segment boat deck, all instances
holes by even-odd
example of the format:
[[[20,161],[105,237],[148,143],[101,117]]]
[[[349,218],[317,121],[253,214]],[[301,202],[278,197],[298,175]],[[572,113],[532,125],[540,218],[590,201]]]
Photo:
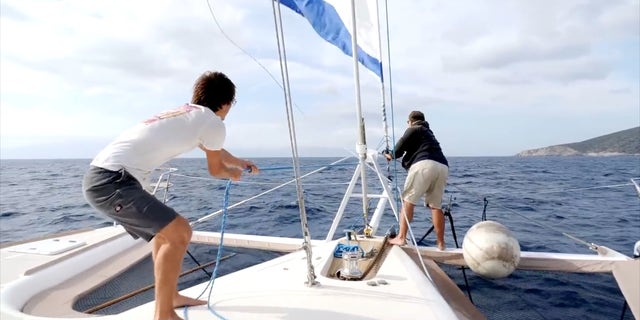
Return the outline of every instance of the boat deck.
[[[216,312],[221,318],[236,319],[325,319],[329,318],[368,319],[402,319],[413,318],[417,315],[431,319],[457,319],[461,315],[449,305],[432,281],[401,248],[389,245],[385,258],[371,275],[360,281],[349,281],[332,278],[336,263],[334,256],[335,242],[314,241],[314,267],[319,285],[309,287],[305,283],[307,275],[306,253],[300,250],[280,257],[215,279],[210,296],[205,283],[183,290],[181,294],[209,301],[210,305],[177,309],[178,314],[185,319],[195,320],[216,318]],[[75,318],[90,319],[96,316],[74,311],[71,306],[78,297],[108,280],[149,253],[148,243],[132,240],[121,227],[107,227],[51,237],[24,245],[19,244],[2,248],[2,271],[3,299],[3,307],[22,305],[21,311],[16,310],[7,314],[9,319],[66,319]],[[154,305],[153,301],[115,315],[98,316],[103,319],[145,319],[153,317]],[[99,252],[102,260],[93,267],[77,265],[76,260],[91,264],[91,256]],[[38,292],[22,304],[20,298],[11,292],[29,293],[26,291]],[[64,243],[76,243],[62,249],[51,247],[52,239]],[[16,279],[23,283],[37,283],[39,288],[29,288],[30,284],[21,284],[20,290],[15,288]],[[48,279],[57,277],[61,284],[48,283]],[[75,269],[87,271],[72,274]],[[32,248],[43,249],[37,254]]]
[[[0,261],[2,261],[2,271],[0,274],[0,284],[2,287],[6,284],[24,275],[31,274],[39,269],[73,256],[107,241],[124,236],[129,236],[122,227],[107,227],[96,229],[85,229],[72,232],[45,237],[36,241],[20,243],[13,243],[5,244],[0,251]],[[75,247],[65,245],[65,243],[78,243]],[[62,243],[57,248],[51,243],[56,242]],[[70,249],[66,250],[65,247]]]
[[[210,295],[206,282],[181,292],[186,295],[208,300],[210,309],[206,306],[189,307],[186,311],[182,308],[177,310],[178,314],[186,319],[195,320],[217,318],[237,319],[412,319],[418,316],[425,319],[457,319],[457,316],[430,281],[400,247],[390,247],[388,257],[382,264],[375,277],[362,281],[345,281],[318,276],[319,285],[310,287],[305,284],[307,273],[304,251],[297,252],[215,279]],[[132,319],[145,318],[153,314],[153,303],[149,303],[121,314]],[[317,275],[324,263],[327,256],[332,254],[333,246],[329,245],[314,250],[325,252],[314,253],[314,267]]]
[[[21,312],[36,316],[56,318],[82,318],[91,316],[74,310],[72,306],[78,297],[112,278],[136,262],[150,254],[150,246],[145,242],[132,240],[122,227],[117,226],[95,229],[88,229],[70,233],[51,236],[27,243],[16,243],[7,245],[0,250],[2,286],[3,290],[10,282],[23,278],[27,278],[43,270],[69,263],[73,259],[87,252],[97,250],[116,241],[130,241],[135,243],[130,249],[117,256],[100,263],[89,271],[75,274],[73,268],[61,268],[70,275],[67,281],[60,285],[51,285],[47,287],[46,283],[40,282],[43,287],[41,292],[29,299],[23,307]]]

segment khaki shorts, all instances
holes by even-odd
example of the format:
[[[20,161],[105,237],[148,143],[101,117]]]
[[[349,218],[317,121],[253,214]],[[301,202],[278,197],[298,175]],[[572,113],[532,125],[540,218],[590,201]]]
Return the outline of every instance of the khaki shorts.
[[[423,160],[413,164],[410,168],[406,179],[402,196],[403,200],[416,205],[422,196],[425,198],[424,205],[434,209],[441,209],[441,203],[448,177],[448,166],[432,160]]]

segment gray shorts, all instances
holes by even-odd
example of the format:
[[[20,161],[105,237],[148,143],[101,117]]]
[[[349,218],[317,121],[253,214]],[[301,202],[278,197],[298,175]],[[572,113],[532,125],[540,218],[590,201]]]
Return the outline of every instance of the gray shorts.
[[[140,183],[124,169],[113,171],[97,167],[91,166],[83,180],[83,191],[86,199],[92,207],[106,215],[120,224],[129,232],[134,239],[140,238],[149,241],[162,229],[178,216],[177,212],[160,201],[153,195],[144,190]]]

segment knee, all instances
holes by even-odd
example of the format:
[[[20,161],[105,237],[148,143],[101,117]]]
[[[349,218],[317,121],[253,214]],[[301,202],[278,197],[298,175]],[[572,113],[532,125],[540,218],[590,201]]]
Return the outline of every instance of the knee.
[[[169,226],[161,231],[163,235],[170,244],[182,247],[187,247],[190,242],[192,234],[192,229],[188,222],[184,217],[178,216],[175,220],[171,222]]]
[[[180,225],[179,227],[180,229],[178,233],[179,237],[178,241],[179,241],[181,245],[187,246],[190,242],[192,235],[192,229],[188,221],[184,218],[180,216],[176,219],[180,219]]]

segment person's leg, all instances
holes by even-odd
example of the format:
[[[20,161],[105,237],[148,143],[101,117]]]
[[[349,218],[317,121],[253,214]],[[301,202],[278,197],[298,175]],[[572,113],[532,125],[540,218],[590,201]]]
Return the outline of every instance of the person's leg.
[[[429,178],[431,183],[425,195],[425,205],[431,209],[433,226],[436,233],[436,244],[439,250],[443,250],[446,248],[444,239],[445,221],[444,214],[441,208],[442,203],[442,199],[444,195],[448,174],[448,166],[439,163],[431,162],[432,168]]]
[[[443,250],[446,248],[444,238],[444,229],[445,227],[443,210],[439,209],[431,209],[434,229],[436,233],[437,242],[437,246],[439,250]]]
[[[155,286],[155,313],[154,320],[170,320],[181,319],[174,311],[175,307],[187,305],[195,305],[206,304],[206,301],[189,298],[179,295],[177,291],[177,285],[179,273],[181,269],[182,261],[191,237],[192,231],[187,220],[179,216],[157,233],[153,240],[153,247]]]
[[[185,253],[191,237],[191,228],[185,219],[143,189],[141,185],[126,170],[112,171],[96,167],[92,167],[87,173],[83,181],[83,191],[86,199],[96,209],[120,224],[135,238],[142,238],[147,241],[152,241],[152,256],[154,264],[154,269],[156,296],[156,310],[155,319],[180,319],[173,310],[177,306],[206,304],[206,301],[179,296],[177,289],[177,281]]]
[[[404,245],[405,243],[408,230],[408,222],[411,222],[414,214],[415,205],[409,202],[404,201],[399,219],[400,226],[398,235],[393,239],[388,242],[395,245]]]
[[[418,203],[424,192],[424,184],[420,172],[420,165],[413,164],[410,168],[407,174],[402,195],[403,202],[399,219],[399,224],[400,226],[398,235],[390,241],[391,244],[404,245],[405,243],[409,225],[408,223],[412,221],[414,213],[415,203]]]
[[[180,295],[178,291],[176,286],[174,293],[173,303],[173,307],[176,308],[180,307],[189,306],[203,305],[208,302],[204,300],[200,300]],[[153,240],[152,243],[152,258],[155,266],[156,257],[161,246],[157,241]],[[184,257],[184,252],[183,255]]]

